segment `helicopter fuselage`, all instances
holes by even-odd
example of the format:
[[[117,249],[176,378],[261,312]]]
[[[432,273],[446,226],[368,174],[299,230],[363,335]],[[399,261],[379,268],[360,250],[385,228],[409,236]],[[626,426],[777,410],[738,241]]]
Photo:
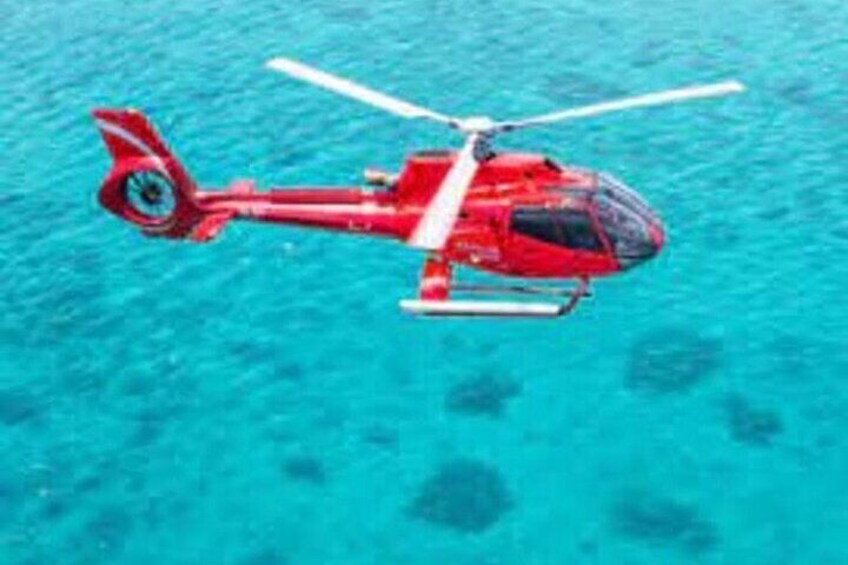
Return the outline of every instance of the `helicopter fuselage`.
[[[618,189],[612,178],[589,171],[563,167],[542,155],[505,152],[482,163],[471,185],[453,233],[439,256],[446,261],[496,273],[521,277],[562,278],[605,276],[626,269],[657,254],[664,240],[662,224],[638,196],[628,190],[627,195],[634,203],[628,207],[626,198],[610,199],[610,193]],[[258,191],[251,182],[240,181],[226,190],[196,192],[195,199],[200,212],[207,217],[238,218],[270,223],[289,224],[408,240],[454,159],[454,151],[427,151],[414,154],[391,185],[373,188],[343,188],[299,187]],[[608,213],[610,205],[617,207],[627,230],[609,228],[616,215]],[[607,202],[599,213],[598,199]],[[203,232],[194,235],[203,240]],[[621,249],[633,251],[625,255]]]

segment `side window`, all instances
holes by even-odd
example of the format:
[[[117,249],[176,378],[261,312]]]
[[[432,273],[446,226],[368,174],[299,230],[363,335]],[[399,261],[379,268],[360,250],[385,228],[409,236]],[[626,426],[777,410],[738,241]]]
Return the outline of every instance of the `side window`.
[[[557,245],[563,245],[563,241],[561,230],[554,220],[553,214],[547,209],[540,207],[518,207],[513,210],[511,221],[513,230],[522,235]]]
[[[553,210],[540,207],[515,208],[512,214],[512,229],[522,235],[552,244],[577,250],[591,251],[595,252],[604,250],[590,217],[583,211],[567,209],[559,209]]]
[[[597,234],[594,226],[588,214],[583,211],[564,209],[556,212],[556,218],[564,237],[564,244],[568,247],[573,249],[591,251],[604,251],[603,246]]]

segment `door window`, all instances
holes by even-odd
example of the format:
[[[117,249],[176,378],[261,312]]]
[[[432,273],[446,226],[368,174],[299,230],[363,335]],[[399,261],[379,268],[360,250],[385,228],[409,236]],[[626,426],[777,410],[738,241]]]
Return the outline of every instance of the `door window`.
[[[585,211],[572,209],[549,209],[542,207],[520,207],[515,209],[512,214],[512,229],[520,234],[552,244],[577,250],[592,251],[603,251],[603,246],[596,232],[591,219]]]

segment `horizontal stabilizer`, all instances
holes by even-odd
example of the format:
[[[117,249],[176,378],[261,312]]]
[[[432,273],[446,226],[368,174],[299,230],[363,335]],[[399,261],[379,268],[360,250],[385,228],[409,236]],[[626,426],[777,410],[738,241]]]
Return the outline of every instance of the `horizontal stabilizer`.
[[[204,217],[199,223],[195,225],[189,237],[193,241],[201,243],[209,242],[218,236],[227,222],[233,218],[235,214],[230,212],[211,214]]]

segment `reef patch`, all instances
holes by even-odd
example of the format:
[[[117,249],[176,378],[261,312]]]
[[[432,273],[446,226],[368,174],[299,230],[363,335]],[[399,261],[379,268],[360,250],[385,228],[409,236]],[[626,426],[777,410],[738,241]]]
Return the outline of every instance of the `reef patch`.
[[[362,430],[361,436],[363,441],[368,444],[377,447],[394,450],[398,447],[399,441],[399,435],[396,429],[385,424],[375,423]]]
[[[736,393],[731,393],[724,400],[724,405],[728,430],[732,438],[737,442],[757,446],[768,446],[783,430],[783,423],[778,413],[770,409],[754,406],[750,400]]]
[[[711,550],[718,543],[715,528],[711,523],[702,518],[695,507],[671,498],[644,491],[629,491],[622,494],[612,506],[610,516],[612,530],[622,537],[660,546],[672,547],[696,555]]]
[[[501,416],[508,401],[520,394],[522,388],[520,383],[507,377],[499,377],[488,374],[484,374],[461,381],[453,386],[448,392],[445,399],[445,408],[450,412],[476,416],[484,416],[494,418]]]
[[[261,549],[249,554],[239,561],[239,565],[287,565],[289,562],[287,558],[278,553],[275,549],[269,548],[265,549]]]
[[[588,104],[603,100],[615,99],[627,95],[624,91],[613,83],[600,80],[589,75],[575,71],[563,71],[544,77],[541,89],[541,94],[557,104]]]
[[[86,524],[84,530],[84,537],[95,542],[99,547],[113,551],[120,550],[133,529],[134,525],[131,517],[124,509],[117,505],[109,505],[99,510]]]
[[[42,415],[44,408],[39,400],[36,396],[30,394],[23,390],[11,388],[0,389],[0,423],[9,426],[14,426],[26,423],[34,420]]]
[[[458,458],[446,462],[437,467],[422,484],[407,509],[410,515],[420,520],[458,532],[469,534],[478,534],[490,528],[498,522],[504,514],[514,506],[513,499],[499,471],[489,464],[472,459]]]
[[[685,328],[667,327],[644,334],[636,340],[632,347],[629,363],[625,378],[625,384],[629,389],[641,392],[657,394],[681,393],[690,390],[717,370],[720,365],[722,343],[717,339],[706,337]]]
[[[293,480],[318,485],[326,484],[327,478],[326,470],[323,464],[319,459],[309,456],[301,456],[290,456],[283,464],[283,471],[286,476]]]

